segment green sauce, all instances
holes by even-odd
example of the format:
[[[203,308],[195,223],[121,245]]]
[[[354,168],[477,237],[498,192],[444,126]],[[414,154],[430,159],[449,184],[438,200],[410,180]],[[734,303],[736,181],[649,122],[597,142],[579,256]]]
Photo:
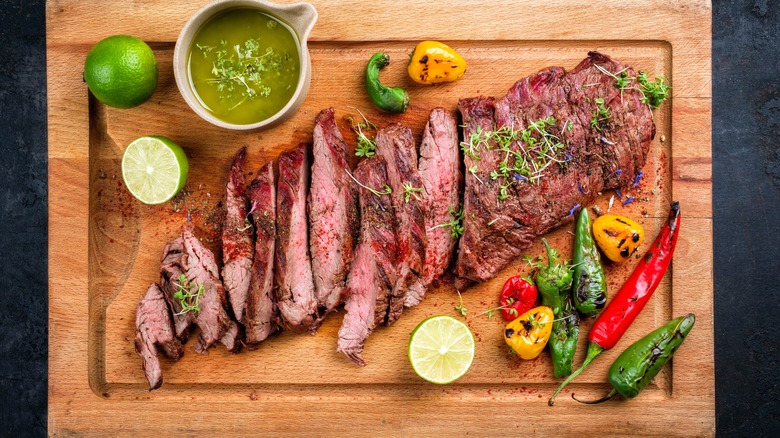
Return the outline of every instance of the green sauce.
[[[202,106],[216,117],[226,122],[236,124],[250,124],[267,119],[283,108],[291,99],[297,87],[300,76],[299,43],[295,32],[286,24],[274,17],[254,9],[230,9],[216,15],[199,29],[189,50],[188,61],[190,83]]]

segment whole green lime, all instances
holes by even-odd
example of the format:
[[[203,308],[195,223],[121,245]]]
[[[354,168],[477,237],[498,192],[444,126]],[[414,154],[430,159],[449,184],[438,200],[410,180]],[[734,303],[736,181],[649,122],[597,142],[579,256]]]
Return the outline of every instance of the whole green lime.
[[[83,77],[90,90],[98,100],[109,106],[120,108],[129,108],[139,105],[149,99],[157,86],[158,72],[157,61],[151,48],[143,41],[135,37],[126,35],[115,35],[104,39],[94,45],[86,57]]]

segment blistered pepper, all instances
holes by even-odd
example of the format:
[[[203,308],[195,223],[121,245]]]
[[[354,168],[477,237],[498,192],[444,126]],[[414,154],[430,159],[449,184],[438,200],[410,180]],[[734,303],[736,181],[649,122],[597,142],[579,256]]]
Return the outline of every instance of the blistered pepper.
[[[605,306],[607,299],[607,292],[606,277],[600,259],[599,253],[592,236],[590,219],[587,207],[583,208],[578,215],[574,243],[572,292],[575,306],[581,313],[589,317],[596,316]]]
[[[528,360],[536,358],[541,352],[547,344],[551,335],[554,317],[553,311],[550,307],[544,306],[540,306],[529,310],[513,321],[506,325],[504,334],[506,342],[520,358]]]
[[[611,260],[617,262],[621,262],[629,258],[638,248],[643,241],[644,237],[644,231],[642,226],[627,217],[607,214],[596,219],[593,224],[593,231],[596,242],[604,254]]]
[[[422,84],[433,84],[445,82],[452,82],[462,77],[466,69],[466,61],[453,49],[445,44],[435,41],[423,41],[418,44],[411,56],[408,66],[408,72],[410,77],[416,82]]]
[[[366,81],[365,83],[367,92],[373,103],[382,110],[393,113],[403,113],[408,108],[410,101],[408,93],[402,87],[389,87],[382,84],[379,79],[379,71],[390,63],[389,55],[381,52],[376,52],[370,59],[366,67],[365,77]]]

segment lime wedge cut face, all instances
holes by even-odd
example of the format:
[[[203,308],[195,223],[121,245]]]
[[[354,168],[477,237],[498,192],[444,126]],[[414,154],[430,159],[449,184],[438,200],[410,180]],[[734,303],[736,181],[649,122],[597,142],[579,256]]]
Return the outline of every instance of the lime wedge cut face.
[[[475,339],[469,327],[463,322],[449,316],[443,315],[428,318],[422,321],[411,334],[408,353],[412,367],[418,376],[432,383],[443,384],[451,383],[466,374],[472,363],[475,352]]]
[[[159,204],[167,201],[174,197],[183,187],[186,181],[188,173],[188,163],[187,158],[182,148],[168,138],[159,136],[143,136],[130,143],[123,154],[121,166],[123,179],[130,193],[140,201],[146,204]]]

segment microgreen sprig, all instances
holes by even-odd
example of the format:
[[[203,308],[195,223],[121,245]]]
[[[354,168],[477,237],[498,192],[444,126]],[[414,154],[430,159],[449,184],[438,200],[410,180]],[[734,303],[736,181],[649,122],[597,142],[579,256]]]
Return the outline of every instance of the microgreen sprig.
[[[349,107],[354,109],[359,113],[363,120],[362,122],[355,124],[352,117],[348,117],[347,119],[350,123],[352,128],[357,134],[357,145],[355,151],[355,155],[359,157],[365,157],[367,158],[375,155],[376,147],[376,143],[373,137],[369,137],[366,133],[372,131],[376,132],[376,126],[366,118],[364,114],[359,109],[354,107]]]
[[[392,189],[388,185],[384,185],[381,191],[367,186],[359,182],[352,174],[352,173],[347,170],[344,170],[347,174],[356,184],[372,193],[376,196],[380,197],[383,195],[388,195],[392,193]]]
[[[422,187],[418,188],[415,187],[409,182],[402,185],[403,190],[404,200],[407,204],[413,196],[419,202],[421,199],[417,193],[421,193],[425,190]]]
[[[199,300],[205,292],[204,287],[202,283],[198,283],[196,292],[192,294],[193,285],[191,285],[187,279],[186,275],[182,274],[178,279],[178,283],[174,283],[177,289],[173,296],[174,298],[179,300],[182,308],[183,309],[174,315],[182,315],[191,311],[196,313],[200,312]]]
[[[608,120],[610,116],[610,112],[608,108],[605,107],[605,102],[603,98],[595,98],[595,102],[597,107],[593,114],[590,124],[591,128],[601,132],[602,130],[601,126],[601,122]]]
[[[451,236],[454,238],[458,238],[463,234],[464,228],[462,223],[464,216],[464,211],[462,205],[459,210],[455,211],[450,208],[448,211],[452,217],[451,221],[440,224],[430,228],[432,230],[438,228],[443,228],[450,227]]]

